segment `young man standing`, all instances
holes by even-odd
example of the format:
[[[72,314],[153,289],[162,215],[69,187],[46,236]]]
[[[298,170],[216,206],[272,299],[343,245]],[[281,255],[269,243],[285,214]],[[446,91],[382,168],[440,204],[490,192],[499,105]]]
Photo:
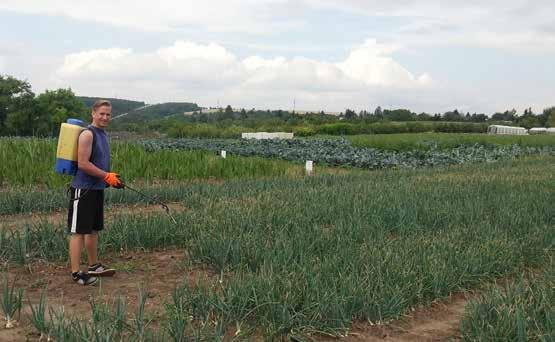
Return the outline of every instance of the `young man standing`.
[[[110,268],[98,262],[97,257],[98,234],[104,227],[103,205],[104,201],[104,191],[105,187],[124,188],[123,184],[116,173],[110,172],[110,148],[105,130],[109,125],[111,118],[111,102],[104,100],[99,100],[94,103],[92,110],[92,123],[80,135],[78,141],[78,170],[72,181],[70,189],[71,195],[68,217],[68,230],[70,234],[69,249],[72,277],[75,282],[82,285],[91,285],[97,282],[97,276],[111,276],[115,275],[115,269]],[[87,272],[81,272],[80,267],[81,252],[84,246],[87,252],[89,268]]]

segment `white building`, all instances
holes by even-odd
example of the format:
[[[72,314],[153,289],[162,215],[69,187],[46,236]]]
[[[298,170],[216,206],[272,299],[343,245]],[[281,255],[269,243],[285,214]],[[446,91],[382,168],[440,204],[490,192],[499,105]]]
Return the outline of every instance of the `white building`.
[[[501,125],[490,125],[488,128],[488,134],[492,134],[511,135],[527,135],[528,133],[527,129],[522,127],[505,126]]]
[[[547,133],[547,129],[542,127],[534,127],[529,130],[529,134],[545,134]]]
[[[280,132],[274,132],[270,133],[266,132],[255,132],[253,133],[242,133],[242,138],[245,139],[291,139],[294,137],[294,133]]]

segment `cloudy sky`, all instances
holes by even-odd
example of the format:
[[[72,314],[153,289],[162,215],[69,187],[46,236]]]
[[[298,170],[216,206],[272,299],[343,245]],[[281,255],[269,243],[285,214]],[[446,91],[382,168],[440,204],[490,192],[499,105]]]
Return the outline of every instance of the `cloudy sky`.
[[[71,87],[78,95],[113,97],[143,100],[149,103],[172,101],[188,101],[210,106],[230,104],[236,108],[292,109],[294,101],[297,109],[339,111],[347,108],[372,110],[379,105],[385,108],[407,108],[417,111],[440,112],[457,108],[463,111],[490,113],[515,108],[520,111],[531,106],[536,112],[555,103],[555,0],[452,0],[448,1],[432,0],[228,0],[222,1],[162,0],[158,1],[130,0],[107,1],[61,0],[0,0],[0,73],[28,80],[36,93],[51,89]]]

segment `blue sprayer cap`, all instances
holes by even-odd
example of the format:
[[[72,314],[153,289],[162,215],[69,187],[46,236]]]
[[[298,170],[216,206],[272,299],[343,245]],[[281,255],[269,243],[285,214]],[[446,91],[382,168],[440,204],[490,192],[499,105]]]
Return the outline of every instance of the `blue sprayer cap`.
[[[74,119],[70,118],[71,119],[67,119],[67,123],[70,124],[79,126],[83,126],[84,124],[84,122],[83,121],[78,119]]]

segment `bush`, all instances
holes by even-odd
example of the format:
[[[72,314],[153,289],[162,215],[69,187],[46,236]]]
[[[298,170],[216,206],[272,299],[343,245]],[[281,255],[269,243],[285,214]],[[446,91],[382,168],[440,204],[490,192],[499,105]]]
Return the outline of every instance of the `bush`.
[[[443,123],[437,123],[434,128],[434,132],[453,133],[487,133],[487,127],[490,125],[486,123],[447,123],[441,122]]]
[[[316,128],[316,132],[319,134],[338,135],[346,135],[359,134],[363,133],[360,126],[356,125],[352,123],[332,123],[330,124],[325,124],[321,126]]]
[[[487,132],[488,124],[482,123],[444,122],[396,122],[384,121],[372,123],[361,121],[363,122],[346,122],[327,124],[315,128],[317,134],[338,135],[373,134],[386,134],[409,133],[438,132],[455,133],[483,133]]]
[[[316,132],[313,128],[309,127],[295,127],[293,130],[293,132],[295,136],[304,137],[311,136],[316,134]]]
[[[184,124],[171,127],[168,130],[168,136],[174,138],[240,138],[242,132],[247,132],[252,130],[246,128],[237,126],[221,127],[209,124]]]

